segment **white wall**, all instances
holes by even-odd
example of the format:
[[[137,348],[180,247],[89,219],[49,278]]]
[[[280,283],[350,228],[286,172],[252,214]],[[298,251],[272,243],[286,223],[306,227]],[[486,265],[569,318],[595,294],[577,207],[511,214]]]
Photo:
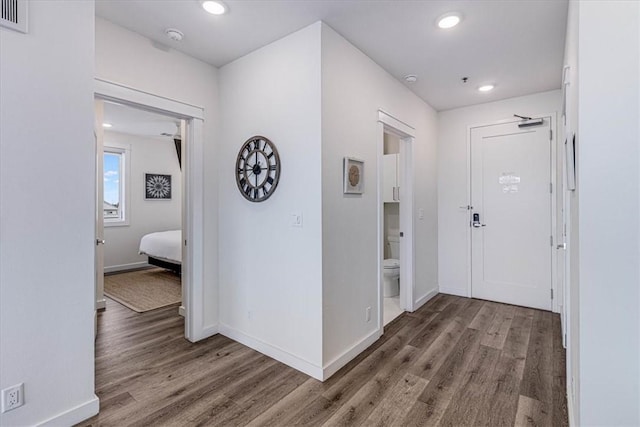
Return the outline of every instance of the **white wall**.
[[[575,191],[568,192],[569,201],[568,205],[570,218],[567,227],[567,261],[566,267],[569,280],[565,297],[565,305],[567,336],[566,362],[567,376],[567,396],[570,421],[576,425],[580,425],[580,398],[579,351],[580,323],[579,314],[580,310],[579,301],[579,267],[578,200],[580,190],[579,186]],[[575,1],[570,1],[568,11],[567,32],[565,44],[564,64],[570,67],[567,75],[569,84],[566,89],[566,125],[563,126],[564,136],[561,140],[577,131],[579,125],[578,108],[578,91],[579,85],[578,62],[578,13],[581,2]],[[580,171],[581,165],[576,164],[576,170]],[[576,149],[576,156],[580,149],[579,143]]]
[[[214,331],[218,321],[218,243],[217,208],[218,191],[217,178],[218,97],[217,68],[173,50],[162,50],[155,47],[149,39],[111,23],[96,16],[95,48],[96,52],[95,73],[96,77],[160,96],[204,108],[204,137],[205,141],[204,156],[205,169],[204,198],[204,277],[205,329]]]
[[[578,13],[578,132],[578,218],[577,225],[579,236],[579,317],[580,327],[579,350],[580,391],[579,420],[582,425],[640,425],[640,384],[638,380],[640,373],[639,309],[640,277],[637,266],[640,255],[638,236],[638,218],[640,214],[639,180],[640,102],[639,92],[640,78],[640,3],[623,1],[594,2],[580,2]]]
[[[138,267],[147,263],[147,256],[138,254],[140,239],[146,234],[153,232],[182,229],[182,193],[181,188],[182,176],[173,139],[166,137],[145,137],[109,131],[105,131],[104,136],[104,146],[129,147],[129,159],[130,169],[128,199],[129,226],[106,226],[104,231],[105,243],[104,249],[105,271],[115,271]],[[172,200],[145,200],[145,190],[144,181],[145,173],[167,174],[172,176]]]
[[[221,134],[218,155],[220,163],[219,183],[220,313],[221,332],[314,376],[319,377],[322,364],[322,336],[321,165],[320,24],[314,24],[220,68]],[[278,149],[282,166],[278,187],[267,201],[253,204],[240,195],[235,180],[235,165],[238,152],[245,141],[256,134],[270,139]],[[295,212],[303,215],[303,228],[295,228],[290,225],[290,214]]]
[[[322,24],[322,208],[323,288],[323,359],[326,367],[335,368],[334,362],[368,338],[380,333],[376,320],[380,312],[378,288],[378,204],[376,188],[378,180],[377,159],[381,136],[377,109],[382,109],[417,129],[414,145],[414,210],[425,209],[424,220],[416,219],[414,227],[416,276],[414,297],[417,301],[437,292],[437,216],[436,183],[436,114],[434,110],[328,26]],[[363,196],[344,195],[342,189],[344,156],[357,157],[365,161],[364,175],[365,189]],[[367,323],[365,317],[365,307],[372,307],[372,320]],[[340,365],[346,362],[341,358]]]
[[[504,119],[513,118],[513,114],[528,116],[558,112],[561,107],[561,92],[557,90],[542,93],[440,112],[438,114],[438,251],[438,279],[440,292],[464,296],[468,296],[468,282],[467,273],[469,268],[468,245],[469,214],[466,208],[468,201],[468,156],[467,139],[469,126],[492,123]]]
[[[49,420],[58,425],[71,425],[98,412],[98,401],[94,393],[94,272],[94,208],[95,168],[93,122],[94,5],[92,1],[59,1],[53,2],[29,2],[29,35],[0,29],[0,88],[0,232],[2,243],[0,253],[0,389],[23,382],[26,405],[0,415],[0,424],[8,426],[33,425]]]

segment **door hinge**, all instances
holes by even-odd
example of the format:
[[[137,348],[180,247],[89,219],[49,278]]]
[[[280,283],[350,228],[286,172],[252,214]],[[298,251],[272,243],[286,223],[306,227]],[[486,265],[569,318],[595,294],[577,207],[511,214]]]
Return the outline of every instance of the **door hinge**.
[[[551,291],[551,298],[553,301],[554,297],[554,294],[553,289],[549,290]]]
[[[184,245],[187,246],[187,241],[185,238],[184,243]]]
[[[553,237],[551,234],[550,239],[550,246],[554,247],[553,246]]]
[[[550,139],[551,141],[553,138],[553,131],[550,129],[549,133]]]
[[[551,183],[549,185],[551,195],[553,192],[553,184]]]

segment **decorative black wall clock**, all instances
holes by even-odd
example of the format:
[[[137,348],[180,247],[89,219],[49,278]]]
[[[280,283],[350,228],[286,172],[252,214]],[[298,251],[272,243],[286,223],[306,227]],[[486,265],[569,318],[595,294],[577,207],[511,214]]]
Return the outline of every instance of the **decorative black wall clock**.
[[[243,196],[248,200],[254,202],[260,202],[266,200],[272,195],[276,188],[280,177],[280,159],[275,145],[267,138],[260,136],[253,136],[245,142],[238,153],[236,165],[236,181],[238,188]]]

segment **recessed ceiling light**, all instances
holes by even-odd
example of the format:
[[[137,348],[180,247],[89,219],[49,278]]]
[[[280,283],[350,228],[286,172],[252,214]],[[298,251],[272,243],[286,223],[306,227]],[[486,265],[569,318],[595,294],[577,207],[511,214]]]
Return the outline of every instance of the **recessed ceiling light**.
[[[488,85],[483,85],[479,87],[478,86],[478,91],[483,92],[488,92],[494,89],[495,86],[492,84],[486,84]]]
[[[202,2],[202,6],[207,12],[212,14],[215,15],[221,15],[225,13],[227,9],[225,5],[222,2],[218,1],[208,0]]]
[[[413,83],[417,82],[417,76],[412,74],[405,76],[404,78],[407,83]]]
[[[439,17],[437,21],[438,27],[442,29],[448,29],[453,27],[459,24],[461,20],[461,15],[456,12],[450,12]]]
[[[105,128],[111,128],[113,125],[109,123],[103,123],[102,127],[103,126]]]
[[[183,41],[184,35],[180,30],[172,28],[170,28],[165,30],[165,35],[171,39],[177,42]]]

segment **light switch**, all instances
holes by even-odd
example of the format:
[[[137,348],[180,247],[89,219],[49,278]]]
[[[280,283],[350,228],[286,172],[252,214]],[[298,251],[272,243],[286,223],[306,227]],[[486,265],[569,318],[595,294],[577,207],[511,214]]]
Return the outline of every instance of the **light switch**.
[[[302,228],[303,226],[303,222],[302,213],[298,212],[295,212],[290,214],[290,223],[291,227],[295,227]]]

